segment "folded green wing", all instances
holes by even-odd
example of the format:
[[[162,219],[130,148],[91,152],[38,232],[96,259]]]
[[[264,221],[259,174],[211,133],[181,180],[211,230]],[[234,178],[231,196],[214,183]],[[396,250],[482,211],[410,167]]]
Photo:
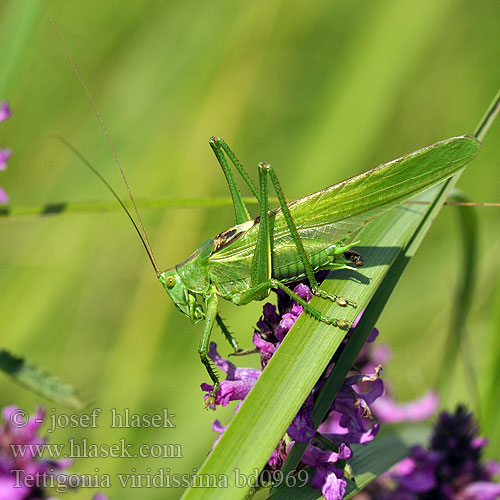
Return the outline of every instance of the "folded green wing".
[[[288,204],[299,234],[306,246],[314,241],[315,251],[332,246],[376,217],[422,191],[453,175],[473,159],[480,149],[481,143],[473,137],[465,135],[448,139],[423,148],[363,173]],[[210,261],[238,260],[238,256],[244,259],[253,253],[259,226],[257,223],[245,234],[229,246],[218,251],[210,257]],[[294,245],[281,209],[270,211],[271,222],[270,227],[273,253],[281,247]]]

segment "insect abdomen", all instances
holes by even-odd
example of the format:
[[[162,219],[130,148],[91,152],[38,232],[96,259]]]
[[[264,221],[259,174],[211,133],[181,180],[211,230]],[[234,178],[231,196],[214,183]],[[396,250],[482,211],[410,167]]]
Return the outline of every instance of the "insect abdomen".
[[[305,270],[295,247],[288,247],[286,248],[281,248],[279,252],[273,252],[272,262],[273,268],[272,274],[273,278],[283,281],[291,281],[305,277]],[[311,265],[315,271],[333,262],[334,258],[334,253],[335,247],[331,247],[326,249],[317,249],[311,252],[312,249],[306,247],[306,251]]]

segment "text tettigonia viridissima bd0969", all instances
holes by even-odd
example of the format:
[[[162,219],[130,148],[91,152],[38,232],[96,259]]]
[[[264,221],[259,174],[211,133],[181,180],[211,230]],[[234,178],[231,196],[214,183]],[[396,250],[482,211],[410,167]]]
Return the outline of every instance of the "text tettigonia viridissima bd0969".
[[[209,142],[224,173],[232,197],[235,214],[235,225],[201,244],[197,250],[183,262],[163,271],[158,267],[141,219],[111,140],[88,88],[66,44],[59,34],[52,18],[46,13],[90,100],[108,141],[130,197],[137,222],[113,189],[94,168],[79,155],[113,193],[131,220],[146,250],[156,275],[177,308],[194,323],[205,321],[198,353],[214,384],[213,390],[207,401],[207,407],[212,405],[219,386],[219,379],[207,355],[212,330],[216,322],[236,353],[242,350],[218,313],[219,298],[241,305],[266,298],[272,289],[280,289],[304,307],[305,312],[317,320],[337,328],[347,329],[351,324],[340,317],[328,317],[295,294],[287,285],[302,278],[308,278],[314,295],[334,302],[343,307],[357,305],[346,298],[332,295],[321,289],[316,281],[315,273],[320,270],[333,270],[363,264],[362,257],[351,248],[356,242],[347,242],[362,226],[404,201],[457,173],[475,157],[481,148],[481,140],[497,114],[499,106],[498,97],[473,136],[464,135],[440,141],[317,192],[287,203],[274,170],[269,164],[263,162],[258,165],[258,187],[252,180],[226,142],[219,137],[212,137]],[[238,188],[232,169],[236,169],[260,206],[260,214],[256,219],[251,217]],[[279,199],[279,207],[270,210],[268,202],[268,183]]]

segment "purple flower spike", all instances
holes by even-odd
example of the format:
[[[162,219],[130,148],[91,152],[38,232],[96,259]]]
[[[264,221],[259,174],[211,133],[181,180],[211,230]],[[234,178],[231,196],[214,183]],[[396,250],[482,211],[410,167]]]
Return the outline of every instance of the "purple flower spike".
[[[493,476],[500,468],[494,463],[481,463],[481,450],[487,444],[485,440],[477,436],[477,427],[472,415],[463,407],[458,407],[454,414],[443,412],[438,418],[428,451],[420,446],[413,448],[411,456],[397,464],[389,473],[384,480],[378,480],[367,489],[369,495],[366,499],[375,500],[495,500],[500,499],[500,485],[492,481]]]
[[[1,122],[11,117],[11,111],[8,102],[4,101],[0,104],[0,122]]]
[[[43,422],[44,414],[43,409],[39,408],[34,416],[27,419],[25,412],[14,406],[9,406],[4,408],[2,412],[3,422],[0,428],[0,500],[25,500],[29,499],[38,500],[46,497],[46,491],[27,482],[23,484],[23,477],[27,475],[37,477],[55,477],[60,474],[62,470],[71,464],[71,460],[63,460],[59,461],[40,459],[37,455],[37,447],[45,445],[46,440],[38,435],[38,431]],[[23,455],[13,453],[14,446],[17,450],[24,449]],[[13,471],[23,471],[18,477],[19,472]]]

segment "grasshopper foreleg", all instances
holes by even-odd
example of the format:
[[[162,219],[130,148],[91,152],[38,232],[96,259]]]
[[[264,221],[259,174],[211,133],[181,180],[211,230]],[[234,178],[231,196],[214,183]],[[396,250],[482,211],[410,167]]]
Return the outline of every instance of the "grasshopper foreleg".
[[[200,342],[198,351],[202,362],[205,366],[208,373],[213,382],[213,388],[210,394],[206,400],[206,408],[212,408],[215,403],[215,397],[220,384],[219,378],[208,356],[208,351],[212,329],[217,317],[218,299],[215,290],[212,290],[210,294],[206,296],[206,318],[202,335]]]
[[[234,350],[234,354],[238,354],[242,352],[243,351],[239,345],[238,341],[236,339],[229,330],[227,326],[225,324],[222,318],[218,313],[216,316],[217,325],[218,324],[229,343],[233,348]]]

